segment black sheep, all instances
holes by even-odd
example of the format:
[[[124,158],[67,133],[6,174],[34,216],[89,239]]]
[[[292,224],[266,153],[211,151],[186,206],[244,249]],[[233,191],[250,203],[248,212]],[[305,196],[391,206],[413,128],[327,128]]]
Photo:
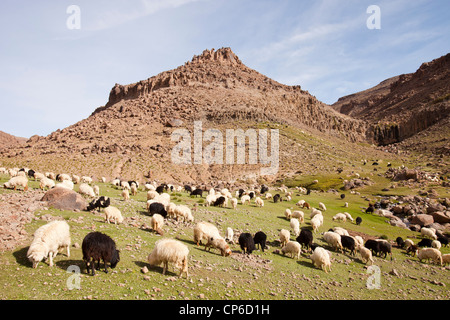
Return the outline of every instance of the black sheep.
[[[341,194],[340,197],[342,199],[346,198],[345,197],[345,194]]]
[[[353,255],[355,255],[356,251],[355,250],[356,246],[354,238],[349,236],[343,235],[341,235],[341,243],[344,249],[344,253],[348,248],[350,250],[350,254]]]
[[[255,249],[255,244],[253,238],[250,233],[241,233],[238,240],[240,246],[243,251],[248,254],[252,253]]]
[[[215,200],[213,204],[213,206],[223,206],[223,205],[225,202],[225,197],[221,196]]]
[[[35,171],[31,169],[29,169],[28,172],[28,176],[31,178],[35,178],[34,175],[35,175]]]
[[[437,239],[441,244],[443,246],[448,246],[449,242],[448,237],[438,231],[436,232],[437,238]]]
[[[109,206],[110,206],[110,198],[105,196],[102,196],[97,199],[96,199],[89,203],[88,207],[87,207],[86,211],[91,211],[97,209],[105,208]]]
[[[397,245],[399,248],[403,248],[405,243],[403,239],[401,237],[397,237],[396,240]]]
[[[239,197],[240,199],[245,192],[245,190],[243,189],[239,189],[238,193],[239,191]]]
[[[202,190],[198,188],[196,189],[190,193],[190,196],[196,195],[194,196],[201,195],[199,196],[203,197],[203,190]]]
[[[374,211],[374,206],[373,205],[369,205],[369,206],[365,211],[365,213],[373,213]]]
[[[155,214],[159,214],[165,218],[167,217],[167,212],[164,205],[162,203],[156,202],[154,202],[150,204],[149,208],[149,212],[152,217]]]
[[[362,218],[361,217],[357,217],[356,220],[356,225],[360,225],[362,221]]]
[[[302,245],[302,247],[307,248],[309,251],[309,248],[312,248],[313,238],[313,233],[308,229],[302,228],[299,235],[296,239],[296,241]]]
[[[162,194],[163,193],[165,189],[164,185],[161,185],[156,188],[156,192],[159,194]]]
[[[369,249],[371,250],[372,254],[377,255],[380,251],[379,241],[374,240],[370,239],[368,240],[367,240],[364,246]]]
[[[185,191],[191,193],[192,191],[192,190],[191,186],[187,185],[185,185],[184,188]]]
[[[115,268],[118,262],[120,261],[119,250],[116,249],[116,245],[114,241],[108,235],[98,232],[91,232],[84,238],[82,243],[83,261],[85,261],[87,269],[87,273],[89,274],[89,266],[92,271],[92,275],[95,275],[95,263],[97,260],[97,267],[99,270],[100,264],[100,260],[103,260],[106,274],[108,271],[108,263],[110,264],[111,268]]]
[[[253,239],[254,241],[255,247],[257,243],[258,244],[262,251],[263,253],[266,246],[266,243],[267,237],[265,233],[261,231],[258,231],[255,235]]]
[[[268,191],[269,191],[269,189],[266,185],[262,185],[261,187],[260,194],[262,195]]]
[[[392,248],[391,244],[386,241],[379,241],[380,256],[381,258],[381,253],[383,253],[385,259],[387,256],[387,254],[390,254],[391,258],[390,260],[392,260],[393,259],[392,254]]]
[[[281,197],[280,194],[276,194],[273,198],[274,203],[278,203],[276,202],[281,201]]]
[[[432,240],[430,239],[425,238],[421,240],[417,245],[420,247],[432,247]]]
[[[253,199],[255,195],[255,194],[253,191],[249,193],[250,200],[251,199]]]

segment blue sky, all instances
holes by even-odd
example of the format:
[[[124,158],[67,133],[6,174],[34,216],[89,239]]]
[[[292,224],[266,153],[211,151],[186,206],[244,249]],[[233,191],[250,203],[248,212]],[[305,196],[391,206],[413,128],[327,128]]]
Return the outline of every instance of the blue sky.
[[[414,72],[423,62],[430,61],[450,52],[450,18],[450,0],[383,1],[343,0],[339,1],[321,0],[310,1],[288,0],[149,0],[46,1],[1,0],[0,5],[0,105],[1,115],[0,130],[19,136],[27,137],[36,134],[45,136],[58,129],[62,129],[89,116],[96,108],[107,103],[110,90],[116,83],[124,84],[133,83],[180,66],[205,49],[230,47],[246,65],[284,84],[299,85],[325,103],[334,103],[339,97],[369,88],[390,77],[400,74]],[[365,12],[370,5],[377,5],[381,12],[381,29],[367,29],[366,22],[371,14]],[[80,29],[68,29],[66,23],[70,16],[66,11],[71,4],[80,7]]]

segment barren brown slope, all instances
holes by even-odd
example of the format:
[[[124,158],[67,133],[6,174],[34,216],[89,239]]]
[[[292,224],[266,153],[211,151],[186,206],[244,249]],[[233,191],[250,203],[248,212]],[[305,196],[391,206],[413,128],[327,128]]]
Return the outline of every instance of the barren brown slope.
[[[402,141],[448,118],[450,114],[450,53],[430,62],[424,63],[415,73],[405,74],[386,80],[375,87],[340,99],[332,107],[341,112],[366,121],[372,125],[373,130],[369,131],[374,140],[380,144],[388,144]]]
[[[40,167],[52,165],[62,171],[76,168],[77,172],[91,172],[109,177],[120,175],[134,177],[151,172],[151,177],[168,177],[175,179],[203,181],[211,177],[230,180],[245,176],[257,176],[260,165],[202,165],[182,167],[171,164],[171,151],[175,144],[171,139],[171,134],[177,125],[192,131],[194,121],[202,121],[203,129],[216,128],[225,133],[226,129],[268,128],[275,127],[283,129],[292,127],[295,132],[291,135],[281,132],[280,159],[290,159],[282,163],[286,170],[281,173],[308,169],[304,162],[308,159],[317,163],[320,153],[311,157],[311,148],[295,141],[295,135],[312,134],[317,141],[333,139],[344,144],[366,140],[366,123],[341,114],[321,102],[298,86],[283,85],[245,66],[228,47],[217,50],[206,50],[200,55],[176,69],[164,72],[148,79],[127,85],[116,84],[111,90],[108,103],[103,107],[97,108],[90,117],[64,129],[56,131],[46,137],[34,137],[22,148],[8,151],[2,155],[15,160],[25,160]],[[334,152],[330,144],[330,157]],[[349,150],[347,144],[343,149]]]
[[[0,150],[5,149],[10,147],[14,147],[19,145],[22,144],[28,140],[25,138],[13,136],[13,135],[0,131]]]

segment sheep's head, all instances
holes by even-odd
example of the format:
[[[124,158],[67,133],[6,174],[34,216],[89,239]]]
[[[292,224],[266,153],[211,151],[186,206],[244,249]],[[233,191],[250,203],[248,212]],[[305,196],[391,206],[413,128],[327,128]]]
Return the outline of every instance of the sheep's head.
[[[119,250],[115,250],[112,257],[111,262],[111,268],[115,268],[118,263],[120,260]]]
[[[39,262],[46,258],[48,254],[48,251],[46,247],[42,244],[34,244],[28,251],[27,256],[28,260],[32,263],[32,268],[36,268]]]

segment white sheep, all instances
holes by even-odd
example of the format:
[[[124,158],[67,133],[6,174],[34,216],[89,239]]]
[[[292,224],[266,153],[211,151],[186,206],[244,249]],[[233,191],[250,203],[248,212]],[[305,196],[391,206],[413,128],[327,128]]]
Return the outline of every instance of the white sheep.
[[[137,188],[136,184],[132,183],[131,188],[130,186],[131,194],[134,196],[136,196],[138,191]]]
[[[243,204],[243,206],[246,202],[250,202],[250,196],[248,195],[243,195],[240,200],[241,200],[241,204]]]
[[[303,204],[307,201],[303,200],[299,200],[296,204],[296,206],[303,207]]]
[[[82,183],[79,187],[79,193],[85,195],[87,195],[91,197],[95,197],[96,196],[93,188],[89,185],[85,183]]]
[[[206,206],[210,206],[213,205],[217,198],[217,196],[218,195],[209,193],[206,197],[205,204]]]
[[[341,213],[337,213],[337,214],[333,216],[332,220],[335,221],[347,222],[346,221],[347,218],[345,214]]]
[[[438,251],[441,247],[441,242],[437,240],[433,240],[431,244],[432,247],[438,249]]]
[[[337,233],[328,231],[323,234],[323,239],[331,246],[337,251],[337,250],[342,251],[343,249],[343,247],[341,241],[341,236],[338,234]]]
[[[280,241],[281,243],[281,247],[284,247],[290,240],[290,232],[288,230],[284,229],[282,229],[279,234]]]
[[[352,223],[354,220],[350,213],[346,212],[343,212],[343,214],[347,217],[345,218],[349,219]]]
[[[38,263],[44,259],[49,259],[49,266],[53,267],[53,258],[57,255],[60,248],[66,248],[68,258],[70,255],[70,247],[71,241],[70,232],[70,228],[66,221],[52,221],[47,224],[42,226],[35,231],[33,240],[27,252],[27,257],[35,269],[37,267]]]
[[[331,268],[330,255],[328,251],[321,247],[316,247],[314,251],[311,255],[310,258],[312,261],[314,266],[318,267],[316,268],[320,268],[327,273],[328,273],[327,269],[331,272]]]
[[[319,215],[317,214],[321,214],[323,213],[319,210],[314,208],[311,209],[310,217],[311,219],[315,217],[313,216]]]
[[[232,252],[229,246],[226,242],[226,240],[221,237],[217,238],[216,238],[210,237],[212,238],[209,238],[207,243],[205,246],[205,250],[207,250],[209,251],[211,247],[217,249],[219,249],[221,253],[221,255],[226,257],[231,255],[233,253]]]
[[[152,229],[157,232],[159,232],[161,231],[163,226],[164,226],[164,218],[162,215],[158,214],[154,214],[151,218],[150,220],[150,224]]]
[[[297,210],[292,212],[292,218],[295,218],[299,219],[300,223],[304,223],[304,212],[302,211]]]
[[[200,244],[202,240],[204,240],[208,241],[209,238],[221,238],[220,234],[217,228],[217,227],[210,223],[202,221],[202,222],[197,223],[194,227],[194,242],[198,245]]]
[[[100,189],[98,185],[94,185],[96,186],[93,186],[93,189],[96,196],[99,196],[100,194]]]
[[[411,239],[406,239],[404,242],[404,248],[407,249],[411,246],[415,244],[414,243]]]
[[[91,177],[87,176],[83,176],[82,175],[81,180],[83,183],[92,184],[93,180]]]
[[[75,189],[74,188],[74,183],[72,181],[68,180],[61,180],[63,181],[59,183],[54,187],[59,187],[71,190]]]
[[[421,235],[425,237],[428,237],[432,239],[437,240],[437,237],[434,230],[435,229],[423,227],[421,229]]]
[[[194,217],[193,216],[190,208],[184,205],[179,205],[175,207],[174,212],[177,222],[180,217],[183,221],[189,222],[193,222],[194,221]]]
[[[298,219],[296,218],[291,218],[290,221],[290,226],[292,229],[295,237],[298,237],[300,233],[300,223]]]
[[[54,187],[55,187],[55,182],[51,179],[44,177],[46,178],[41,179],[40,182],[40,189],[46,190],[44,189],[50,189]]]
[[[444,266],[448,264],[450,264],[450,253],[448,254],[446,254],[442,255],[442,259],[443,263]]]
[[[176,219],[175,208],[176,210],[177,205],[175,203],[171,202],[165,207],[165,208],[167,212],[167,217],[171,218]],[[148,211],[148,208],[147,209]]]
[[[325,205],[323,205],[325,204],[321,202],[320,201],[318,205],[320,210],[322,211],[326,211],[327,210]]]
[[[341,227],[334,227],[332,228],[333,232],[337,233],[342,236],[342,235],[349,236],[349,234],[347,230]]]
[[[233,208],[235,211],[237,208],[238,200],[235,198],[231,198],[230,201]]]
[[[179,241],[174,239],[161,239],[156,242],[153,250],[148,257],[148,261],[151,266],[158,266],[163,262],[163,274],[164,276],[168,268],[168,263],[174,263],[176,268],[180,270],[179,278],[184,272],[188,278],[188,258],[189,250],[187,246]]]
[[[72,180],[70,176],[70,175],[63,173],[58,175],[58,179],[57,179],[59,182],[68,181],[72,182]]]
[[[267,200],[272,198],[273,197],[271,193],[266,193],[265,198]]]
[[[77,175],[72,175],[72,182],[74,182],[74,184],[79,184],[81,180],[81,178]]]
[[[226,233],[225,240],[229,242],[230,243],[234,244],[234,232],[232,228],[230,227],[228,227],[226,231]]]
[[[291,210],[287,208],[286,210],[285,208],[285,216],[287,220],[290,220],[292,216],[292,214]]]
[[[258,207],[262,207],[264,206],[264,202],[260,197],[256,197],[255,200],[255,205]]]
[[[159,194],[154,190],[149,190],[147,193],[147,200],[151,200],[159,196]]]
[[[315,233],[318,231],[319,227],[321,227],[323,223],[323,218],[322,214],[317,214],[312,218],[310,222],[312,226],[314,234]]]
[[[105,221],[109,224],[111,220],[115,220],[114,221],[115,224],[119,224],[123,223],[123,217],[119,209],[113,206],[109,206],[104,209],[105,217]]]
[[[290,254],[291,258],[297,258],[297,261],[300,257],[301,251],[301,244],[296,241],[289,241],[281,250],[284,256],[286,253]]]
[[[361,256],[362,260],[362,262],[368,264],[370,261],[370,265],[374,263],[373,257],[372,259],[372,254],[370,249],[364,247],[364,245],[358,245],[357,248]]]
[[[422,260],[432,260],[435,262],[439,262],[441,266],[443,263],[442,255],[441,253],[438,249],[432,248],[422,248],[424,249],[420,249],[417,256],[420,262],[422,262]]]
[[[16,176],[12,178],[8,181],[9,182],[4,183],[4,187],[9,189],[13,189],[16,190],[18,186],[19,187],[23,187],[24,189],[24,191],[28,191],[28,180],[26,177],[22,176]]]
[[[124,199],[124,201],[126,201],[130,200],[130,197],[128,189],[127,190],[126,188],[122,190],[121,195]]]

